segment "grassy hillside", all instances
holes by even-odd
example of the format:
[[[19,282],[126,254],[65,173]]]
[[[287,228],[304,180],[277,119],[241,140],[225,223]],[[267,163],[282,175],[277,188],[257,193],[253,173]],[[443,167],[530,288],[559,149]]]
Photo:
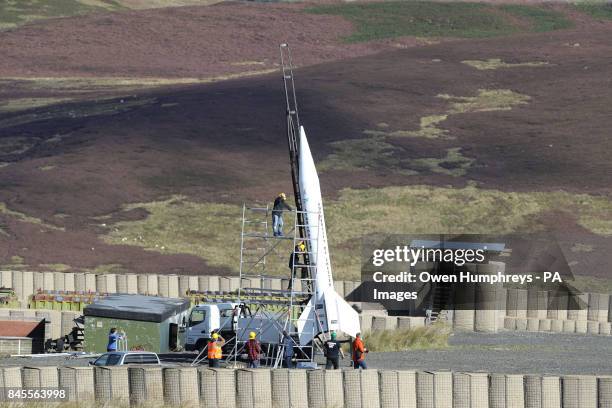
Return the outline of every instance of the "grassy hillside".
[[[478,233],[497,234],[540,231],[544,228],[538,219],[549,212],[570,211],[576,215],[581,226],[594,233],[606,236],[612,235],[612,224],[608,216],[612,211],[612,202],[602,197],[561,192],[539,193],[511,193],[467,187],[462,189],[416,186],[363,190],[343,190],[338,200],[327,201],[326,218],[336,279],[357,279],[360,272],[360,246],[362,236],[383,232],[388,233]],[[125,211],[143,208],[150,214],[142,220],[120,222],[111,226],[109,234],[104,237],[108,243],[135,245],[163,253],[187,253],[205,258],[209,264],[236,270],[239,264],[239,239],[241,206],[191,202],[182,197],[174,197],[169,200],[128,205]],[[285,274],[290,246],[279,250],[279,257],[272,259],[268,266],[271,273]]]
[[[49,1],[43,0],[7,0],[0,3],[0,29],[15,27],[36,20],[51,18],[64,17],[82,14],[99,11],[115,11],[124,8],[116,1],[58,0]]]
[[[0,266],[26,269],[121,271],[161,273],[236,273],[239,263],[240,204],[266,201],[290,187],[284,129],[282,86],[278,75],[260,76],[278,70],[277,39],[289,35],[299,68],[298,97],[322,180],[335,278],[358,278],[361,236],[376,233],[501,233],[557,230],[574,269],[600,277],[607,277],[612,227],[609,115],[612,93],[609,86],[610,23],[589,21],[587,13],[604,19],[609,9],[602,5],[514,5],[426,2],[337,3],[304,7],[253,3],[227,3],[209,8],[188,8],[137,13],[123,10],[187,4],[191,1],[153,1],[34,0],[1,2],[0,22],[14,26],[40,18],[109,11],[117,13],[66,20],[3,32],[6,75],[0,83]],[[439,41],[405,38],[364,45],[358,42],[407,36],[428,37],[470,37],[469,41]],[[290,241],[274,255],[278,274],[286,275]],[[565,14],[576,19],[576,30],[561,30],[571,25]],[[315,63],[354,56],[361,58],[323,64]],[[593,279],[583,283],[597,288],[603,283]],[[399,47],[399,52],[366,53]],[[506,34],[535,32],[528,38]]]
[[[15,27],[36,20],[72,16],[86,14],[94,12],[117,11],[133,9],[139,9],[180,6],[198,4],[209,4],[215,2],[210,0],[153,0],[149,1],[129,0],[54,0],[50,1],[46,0],[5,0],[0,2],[0,30]]]
[[[532,31],[539,32],[571,27],[572,23],[561,13],[540,6],[512,5],[496,6],[479,3],[398,2],[356,3],[318,6],[308,9],[309,13],[340,15],[355,23],[355,33],[344,39],[349,42],[357,42],[407,36],[430,37],[454,37],[477,38],[505,35],[521,31]]]
[[[591,2],[590,1],[576,4],[576,8],[580,11],[590,15],[595,18],[602,20],[608,20],[612,19],[612,4],[609,2]]]

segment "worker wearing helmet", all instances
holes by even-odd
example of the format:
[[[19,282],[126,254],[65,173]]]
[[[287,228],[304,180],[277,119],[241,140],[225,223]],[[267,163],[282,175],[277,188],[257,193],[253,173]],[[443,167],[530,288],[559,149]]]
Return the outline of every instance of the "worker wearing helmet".
[[[274,202],[273,207],[272,213],[273,229],[273,233],[275,237],[283,236],[283,224],[284,226],[283,217],[283,211],[292,211],[293,209],[288,205],[286,201],[286,197],[285,193],[279,193]]]
[[[364,343],[361,337],[360,333],[357,333],[355,338],[352,344],[353,354],[353,367],[356,369],[362,368],[363,369],[367,369],[365,361],[365,354],[370,351],[366,348],[365,349]]]
[[[326,358],[326,369],[339,369],[339,362],[340,356],[344,359],[345,356],[343,351],[341,348],[341,341],[337,341],[337,335],[335,331],[330,333],[330,339],[324,343],[324,351]]]
[[[299,241],[296,245],[290,257],[288,267],[289,265],[291,280],[290,278],[288,290],[291,290],[292,286],[292,282],[297,276],[299,269],[301,279],[308,279],[308,268],[304,266],[297,266],[300,265],[305,265],[306,246],[304,241]],[[308,288],[309,284],[307,281],[303,283],[305,283]]]
[[[246,344],[248,359],[248,368],[258,368],[260,364],[260,360],[262,351],[261,346],[259,342],[256,338],[256,333],[252,331],[249,334],[249,339]]]
[[[207,345],[208,349],[208,357],[209,367],[214,368],[218,368],[220,361],[222,358],[222,348],[225,343],[225,339],[216,332],[213,332],[210,340]]]

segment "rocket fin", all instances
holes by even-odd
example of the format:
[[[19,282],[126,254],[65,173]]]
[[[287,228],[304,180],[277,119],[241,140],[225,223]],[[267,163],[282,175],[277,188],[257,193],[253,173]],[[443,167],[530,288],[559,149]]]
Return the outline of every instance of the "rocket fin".
[[[302,345],[307,345],[313,338],[313,332],[315,336],[320,331],[316,324],[314,310],[314,298],[311,298],[306,306],[302,312],[297,322],[297,327],[299,335],[299,343]]]
[[[323,294],[325,307],[327,316],[327,321],[329,325],[329,330],[336,330],[354,337],[360,332],[360,325],[359,316],[356,310],[353,309],[350,304],[343,299],[332,287],[327,289]]]
[[[335,331],[342,332],[354,338],[360,331],[360,323],[358,314],[332,287],[324,291],[323,296],[323,302],[318,302],[319,307],[315,314],[314,297],[310,300],[300,316],[297,323],[299,335],[300,344],[304,345],[309,343],[313,337],[322,332]]]

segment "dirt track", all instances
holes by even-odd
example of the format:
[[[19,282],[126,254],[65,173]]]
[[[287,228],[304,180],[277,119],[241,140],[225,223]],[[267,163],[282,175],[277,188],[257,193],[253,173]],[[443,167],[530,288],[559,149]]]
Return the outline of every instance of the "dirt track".
[[[574,30],[483,40],[465,40],[393,51],[307,67],[296,72],[303,124],[307,125],[316,159],[321,160],[334,151],[331,142],[364,137],[364,130],[377,129],[377,124],[387,123],[390,130],[418,129],[420,118],[448,110],[448,103],[436,95],[472,96],[480,89],[507,89],[531,97],[530,103],[509,110],[451,115],[441,125],[455,139],[388,138],[402,164],[395,170],[382,167],[327,171],[321,175],[325,195],[332,198],[340,188],[419,184],[464,186],[470,180],[484,188],[511,191],[550,191],[557,190],[610,196],[612,181],[611,143],[608,106],[612,105],[610,24],[597,23]],[[94,217],[116,212],[124,203],[150,201],[169,194],[184,194],[196,200],[238,203],[251,200],[265,200],[290,187],[284,136],[283,97],[278,74],[207,85],[196,85],[141,92],[125,100],[140,102],[113,115],[74,115],[86,106],[94,110],[109,101],[97,101],[61,107],[71,114],[48,120],[27,119],[24,124],[0,127],[0,138],[19,136],[37,141],[28,151],[0,156],[9,165],[0,169],[0,200],[12,208],[66,229],[66,233],[18,221],[0,214],[10,234],[0,236],[0,260],[19,252],[31,264],[66,263],[78,267],[117,263],[137,272],[214,273],[200,258],[182,255],[164,256],[132,247],[103,245],[96,237],[105,230]],[[262,60],[267,67],[275,64],[278,41],[297,17],[292,5],[269,5],[274,14],[256,4],[241,4],[236,20],[253,22],[242,31],[225,32],[229,41],[218,47],[195,40],[216,34],[215,15],[235,6],[230,3],[204,9],[184,8],[171,11],[151,11],[50,21],[1,34],[0,53],[10,56],[0,62],[1,75],[108,75],[205,76],[229,70],[234,62]],[[340,46],[336,38],[351,29],[346,23],[317,15],[302,24],[311,35],[291,38],[298,63],[305,65],[334,58],[368,54],[388,45]],[[570,210],[533,219],[533,223],[556,232],[568,247],[578,240],[602,249],[580,259],[587,273],[607,277],[611,239],[595,235],[579,226]],[[456,148],[475,161],[463,176],[454,177],[429,171],[410,176],[397,170],[412,170],[410,160],[444,156],[447,149]],[[460,61],[500,58],[507,62],[545,61],[547,66],[478,71]],[[18,120],[23,113],[0,113],[0,122]],[[235,50],[235,59],[222,58],[228,48]],[[156,43],[139,46],[155,32]],[[47,107],[29,111],[44,118]],[[170,38],[178,23],[185,29]],[[130,40],[116,48],[117,41],[128,36]],[[323,27],[333,26],[335,31],[324,33]],[[109,103],[121,107],[119,98]],[[253,43],[268,45],[253,49]],[[258,34],[258,25],[267,29]]]

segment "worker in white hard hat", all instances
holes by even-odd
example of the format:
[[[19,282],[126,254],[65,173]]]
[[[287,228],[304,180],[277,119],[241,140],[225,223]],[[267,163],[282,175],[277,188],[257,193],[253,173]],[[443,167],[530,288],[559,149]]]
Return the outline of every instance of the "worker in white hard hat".
[[[261,346],[259,342],[256,338],[256,333],[252,331],[249,334],[249,339],[246,344],[247,351],[248,357],[248,368],[259,368],[261,355],[262,351]]]
[[[284,226],[283,217],[283,211],[292,211],[292,207],[287,204],[286,200],[287,198],[285,194],[281,192],[276,198],[273,205],[272,215],[273,227],[273,233],[275,237],[283,236],[283,224]]]

